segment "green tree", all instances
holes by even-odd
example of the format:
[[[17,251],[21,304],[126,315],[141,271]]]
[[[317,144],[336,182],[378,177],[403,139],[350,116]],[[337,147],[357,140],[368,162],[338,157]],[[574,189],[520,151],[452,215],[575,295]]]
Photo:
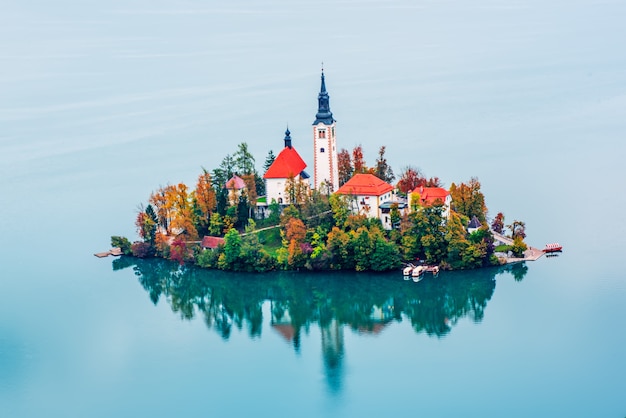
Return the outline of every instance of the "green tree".
[[[234,164],[235,168],[239,175],[253,175],[255,172],[255,161],[254,156],[250,153],[249,148],[247,143],[243,142],[238,145],[238,150],[233,154]]]
[[[375,175],[379,178],[383,180],[388,183],[392,183],[395,178],[392,168],[388,164],[385,156],[386,146],[381,146],[379,150],[378,157],[376,161]]]
[[[132,253],[131,247],[131,243],[126,237],[118,236],[111,236],[111,246],[114,248],[120,248],[123,254],[126,255],[131,255]]]
[[[370,261],[373,250],[373,243],[369,231],[366,227],[359,227],[356,231],[352,231],[350,234],[352,238],[354,251],[354,255],[355,271],[365,271],[370,269],[371,265],[371,261]]]
[[[338,227],[343,228],[345,224],[350,213],[348,202],[348,198],[344,195],[333,194],[329,198],[329,203],[331,207],[332,213],[335,223]]]
[[[375,238],[371,259],[370,268],[375,271],[383,271],[392,270],[398,268],[401,264],[400,254],[396,245],[384,239],[383,235],[377,235]]]
[[[224,251],[220,256],[218,262],[218,268],[225,270],[240,270],[239,262],[240,258],[242,243],[242,239],[239,233],[235,229],[231,229],[225,234]]]
[[[269,151],[264,163],[264,173],[266,173],[269,168],[273,163],[274,162],[276,157],[271,149]]]

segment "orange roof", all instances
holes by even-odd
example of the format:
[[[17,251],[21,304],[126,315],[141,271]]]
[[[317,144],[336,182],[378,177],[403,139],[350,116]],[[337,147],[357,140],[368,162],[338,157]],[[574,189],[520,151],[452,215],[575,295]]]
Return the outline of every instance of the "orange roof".
[[[438,200],[445,204],[446,197],[450,194],[448,191],[440,187],[426,187],[420,186],[411,191],[412,194],[418,194],[420,197],[420,204],[426,204],[431,205]]]
[[[381,179],[371,174],[356,174],[354,176],[338,189],[336,193],[346,195],[380,196],[394,189],[393,186],[387,183]]]
[[[293,147],[285,147],[278,155],[263,177],[266,178],[287,178],[292,175],[295,176],[299,175],[306,167],[306,163],[302,159]]]

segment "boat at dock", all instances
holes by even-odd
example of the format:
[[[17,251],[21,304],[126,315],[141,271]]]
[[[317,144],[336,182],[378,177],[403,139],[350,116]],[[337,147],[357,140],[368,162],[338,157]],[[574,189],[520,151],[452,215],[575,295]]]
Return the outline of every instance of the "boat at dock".
[[[551,253],[558,252],[562,252],[562,246],[558,243],[549,243],[551,244],[546,244],[545,248],[543,250],[544,253]]]
[[[406,281],[407,279],[412,278],[414,282],[418,282],[423,278],[425,273],[431,273],[435,278],[439,272],[439,266],[434,266],[420,265],[414,266],[413,264],[409,264],[403,268],[403,275]]]

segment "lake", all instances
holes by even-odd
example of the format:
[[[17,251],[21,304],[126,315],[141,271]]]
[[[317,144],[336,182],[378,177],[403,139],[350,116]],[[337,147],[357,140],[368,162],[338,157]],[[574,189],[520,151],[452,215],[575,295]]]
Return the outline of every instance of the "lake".
[[[623,51],[625,3],[616,1],[493,2],[326,1],[237,1],[220,6],[195,1],[32,2],[6,2],[0,17],[0,262],[0,416],[82,417],[211,415],[340,416],[408,415],[447,416],[626,416],[625,360],[626,276],[622,271],[626,227],[622,220],[626,117],[626,56]],[[192,186],[203,168],[212,169],[241,142],[247,141],[260,169],[269,149],[279,152],[286,126],[305,161],[312,166],[312,134],[322,60],[340,147],[363,145],[366,161],[372,165],[382,144],[396,174],[411,164],[448,185],[479,177],[491,216],[503,211],[507,222],[525,220],[529,244],[538,247],[557,240],[565,246],[563,254],[513,267],[442,273],[417,283],[403,280],[399,271],[382,274],[280,272],[252,275],[200,270],[158,260],[98,259],[92,254],[109,248],[110,235],[136,236],[133,223],[138,206],[161,184],[184,182]]]

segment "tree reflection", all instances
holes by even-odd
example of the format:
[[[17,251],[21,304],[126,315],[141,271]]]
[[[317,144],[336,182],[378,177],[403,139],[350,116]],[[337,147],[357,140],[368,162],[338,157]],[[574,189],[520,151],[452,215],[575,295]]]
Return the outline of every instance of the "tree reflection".
[[[192,266],[183,266],[161,259],[144,260],[130,257],[122,257],[113,262],[113,270],[132,267],[139,281],[154,305],[164,298],[173,311],[183,319],[190,320],[200,315],[209,329],[213,329],[225,340],[229,339],[234,328],[245,329],[251,338],[261,338],[263,321],[263,303],[270,302],[270,327],[292,345],[296,353],[300,352],[301,332],[308,333],[312,324],[317,324],[321,331],[322,355],[328,387],[332,393],[340,393],[343,378],[344,344],[343,330],[345,326],[360,334],[378,334],[391,323],[407,319],[416,332],[439,338],[446,336],[460,319],[467,316],[475,322],[483,321],[487,303],[494,293],[496,274],[511,274],[516,281],[521,281],[529,269],[523,264],[469,271],[441,273],[437,278],[427,277],[419,283],[403,280],[399,273],[385,274],[349,273],[304,273],[284,272],[260,275],[199,269]]]

